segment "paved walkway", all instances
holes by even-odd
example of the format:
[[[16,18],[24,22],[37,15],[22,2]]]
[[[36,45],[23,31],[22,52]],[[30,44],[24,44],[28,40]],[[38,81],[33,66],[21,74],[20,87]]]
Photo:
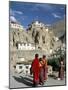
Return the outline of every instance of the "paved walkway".
[[[15,75],[10,74],[10,88],[19,88],[28,87],[32,87],[32,80],[33,80],[32,76],[27,76],[20,74],[13,74]],[[55,79],[52,77],[48,77],[48,80],[45,82],[43,86],[54,86],[61,85],[65,85],[65,77],[64,80],[60,80],[60,81],[56,79]],[[39,86],[41,86],[40,84]]]

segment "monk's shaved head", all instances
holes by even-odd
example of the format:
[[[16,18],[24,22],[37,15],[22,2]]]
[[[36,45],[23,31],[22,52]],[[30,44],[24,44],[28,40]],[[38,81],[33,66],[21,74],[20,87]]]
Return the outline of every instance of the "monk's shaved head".
[[[34,56],[38,58],[40,56],[38,54],[34,54],[36,55]]]
[[[43,55],[43,58],[46,58],[46,55]]]

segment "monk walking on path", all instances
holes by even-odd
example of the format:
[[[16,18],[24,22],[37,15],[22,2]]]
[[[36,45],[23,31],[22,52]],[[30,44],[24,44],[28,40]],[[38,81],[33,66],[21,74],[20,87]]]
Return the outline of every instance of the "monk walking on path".
[[[33,79],[33,85],[36,86],[39,84],[39,63],[38,54],[35,54],[35,58],[32,63],[32,67]]]
[[[64,78],[64,60],[61,56],[61,58],[59,66],[59,73],[58,78],[59,76],[58,80],[63,80]]]
[[[39,73],[39,77],[40,81],[39,79],[39,84],[44,85],[44,80],[43,73],[44,75],[43,63],[42,58],[40,58],[39,61],[40,72]]]
[[[44,54],[42,59],[43,61],[43,65],[44,75],[43,73],[44,81],[48,80],[47,79],[47,75],[48,69],[46,57]]]

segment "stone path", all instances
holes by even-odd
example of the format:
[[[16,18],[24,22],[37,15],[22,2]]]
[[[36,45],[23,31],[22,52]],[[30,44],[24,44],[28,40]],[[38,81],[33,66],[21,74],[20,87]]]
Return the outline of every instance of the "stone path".
[[[32,80],[33,80],[32,76],[27,76],[20,74],[13,74],[15,75],[10,74],[10,88],[19,88],[32,87]],[[64,80],[59,80],[55,79],[52,77],[48,77],[48,79],[44,84],[43,86],[54,86],[65,85],[66,84],[65,79],[64,77]],[[40,84],[39,86],[41,86]]]

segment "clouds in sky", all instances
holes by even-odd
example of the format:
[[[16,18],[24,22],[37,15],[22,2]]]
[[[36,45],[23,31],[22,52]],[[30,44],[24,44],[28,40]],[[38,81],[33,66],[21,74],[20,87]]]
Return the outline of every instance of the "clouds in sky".
[[[65,6],[53,4],[35,4],[33,8],[31,8],[31,10],[36,11],[40,11],[41,9],[41,13],[43,10],[46,14],[47,15],[51,15],[53,17],[51,18],[57,19],[61,19],[62,17],[60,16],[64,16],[60,13],[62,13],[63,10],[64,12]]]
[[[23,21],[24,19],[24,17],[22,17],[23,13],[24,12],[20,11],[10,9],[10,21],[16,22],[20,20],[19,19],[20,17]],[[18,18],[16,18],[16,16],[21,16]]]
[[[10,13],[9,11],[10,15],[10,16],[14,16],[15,14],[11,8],[10,9]]]
[[[52,9],[52,6],[48,4],[44,5],[46,4],[36,4],[36,7],[40,8],[39,7],[46,9]]]
[[[15,22],[17,22],[17,19],[15,17],[15,13],[11,8],[10,10],[10,21]]]
[[[47,5],[43,4],[36,4],[30,9],[34,11],[39,11],[40,9],[40,8],[45,11],[47,11],[51,10],[51,12],[54,8],[53,9],[52,5],[46,4]]]
[[[20,11],[10,9],[10,15],[14,16],[16,14],[22,15],[23,13],[24,12]]]
[[[23,15],[22,14],[24,13],[20,11],[16,11],[15,9],[14,13],[17,14]]]
[[[60,20],[61,16],[57,15],[59,14],[53,13],[52,14],[54,18],[59,18]]]
[[[22,2],[11,2],[10,9],[10,15],[12,20],[20,22],[21,24],[25,26],[25,27],[29,24],[34,20],[38,20],[46,24],[51,24],[55,22],[64,18],[65,15],[66,17],[65,8],[66,10],[65,5],[54,4],[40,3],[30,3],[26,2],[28,3]]]
[[[16,18],[14,16],[10,16],[10,21],[15,22],[17,22]]]

